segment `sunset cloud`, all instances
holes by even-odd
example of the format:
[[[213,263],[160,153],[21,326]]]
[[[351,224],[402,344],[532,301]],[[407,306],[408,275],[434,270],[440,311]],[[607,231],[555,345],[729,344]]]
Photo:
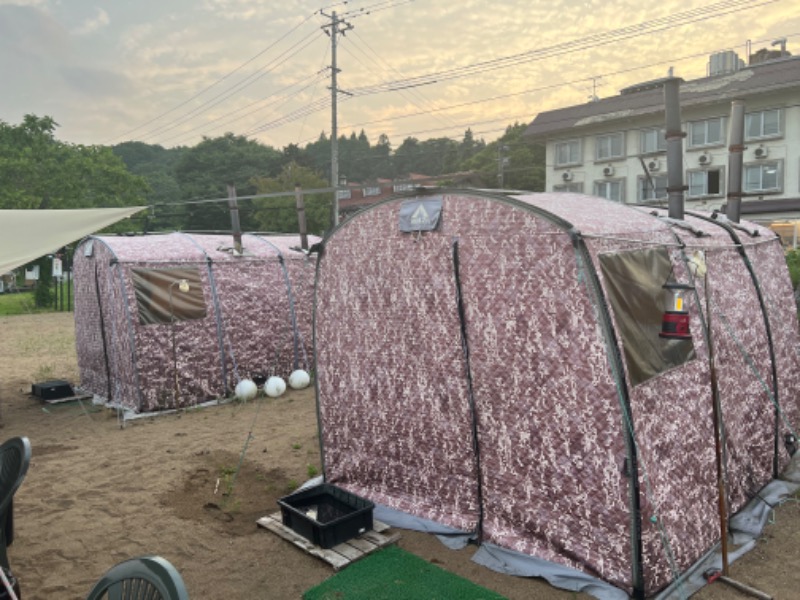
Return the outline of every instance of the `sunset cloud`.
[[[101,9],[95,0],[0,1],[0,73],[5,92],[0,98],[0,120],[17,123],[27,113],[53,116],[61,125],[58,136],[77,143],[108,143],[130,138],[166,145],[192,145],[207,136],[258,131],[255,138],[277,147],[315,140],[321,131],[330,132],[330,15],[336,10],[346,34],[337,36],[338,84],[345,92],[408,79],[421,83],[404,89],[340,97],[338,122],[341,133],[364,129],[371,140],[386,132],[396,148],[406,136],[459,138],[468,127],[491,142],[512,122],[530,122],[538,112],[609,96],[634,83],[665,76],[670,68],[685,80],[705,76],[709,53],[729,48],[745,59],[747,50],[767,46],[776,38],[787,37],[787,50],[800,54],[800,14],[792,0],[733,0],[723,3],[669,0],[649,5],[645,14],[638,0],[557,0],[547,3],[511,0],[488,4],[482,0],[418,0],[389,3],[355,0],[321,10],[319,1],[274,2],[270,0],[141,0],[135,3],[104,3]]]

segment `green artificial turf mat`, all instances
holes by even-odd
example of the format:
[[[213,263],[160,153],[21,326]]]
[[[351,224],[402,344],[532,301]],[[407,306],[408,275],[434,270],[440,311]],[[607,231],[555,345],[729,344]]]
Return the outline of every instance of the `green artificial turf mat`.
[[[428,562],[395,546],[389,546],[354,563],[332,577],[303,594],[303,600],[506,600],[503,596],[473,583]]]

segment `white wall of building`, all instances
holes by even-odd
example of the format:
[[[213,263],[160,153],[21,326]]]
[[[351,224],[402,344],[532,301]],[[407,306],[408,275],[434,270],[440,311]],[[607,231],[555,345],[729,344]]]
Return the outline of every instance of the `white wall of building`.
[[[628,118],[621,116],[594,123],[589,126],[573,128],[569,134],[546,142],[546,190],[551,191],[569,189],[574,192],[582,185],[583,193],[593,195],[597,194],[596,183],[601,181],[601,187],[611,189],[616,181],[624,191],[622,201],[631,204],[638,203],[640,186],[644,172],[639,157],[643,158],[646,164],[655,161],[659,166],[649,174],[656,177],[665,177],[667,172],[666,151],[643,154],[640,144],[640,133],[643,128],[664,128],[663,115],[650,117]],[[781,172],[781,191],[767,191],[745,198],[746,202],[797,197],[800,192],[800,94],[796,89],[752,98],[744,98],[746,113],[780,109],[781,125],[779,135],[757,140],[745,140],[744,164],[753,166],[765,163],[777,164]],[[688,135],[684,140],[684,182],[688,185],[690,171],[718,171],[719,191],[695,197],[686,196],[686,208],[715,209],[726,203],[727,185],[728,142],[727,137],[731,103],[730,99],[722,98],[718,102],[702,106],[682,108],[683,132],[690,133],[691,123],[719,117],[723,118],[723,138],[719,143],[692,149]],[[596,153],[597,136],[622,132],[624,141],[623,157],[597,161]],[[575,139],[580,140],[580,163],[567,166],[557,164],[556,150],[560,143]],[[757,148],[766,149],[765,158],[756,158]],[[701,155],[705,155],[706,165],[700,162]],[[611,171],[606,175],[603,170],[609,167]],[[700,180],[708,175],[697,175]]]

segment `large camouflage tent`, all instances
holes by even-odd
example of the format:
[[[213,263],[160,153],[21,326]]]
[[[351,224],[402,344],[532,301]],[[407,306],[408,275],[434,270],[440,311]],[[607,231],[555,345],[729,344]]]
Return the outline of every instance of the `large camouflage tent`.
[[[84,239],[74,253],[76,347],[81,380],[80,389],[96,396],[99,401],[124,409],[126,416],[192,406],[231,395],[239,379],[277,374],[286,378],[295,368],[307,369],[311,358],[311,328],[314,264],[300,248],[300,236],[242,235],[243,252],[237,253],[232,235],[178,233],[130,236],[95,236]]]
[[[669,220],[663,210],[628,206],[580,194],[435,190],[387,199],[344,222],[324,240],[316,277],[314,347],[321,447],[325,480],[374,501],[382,521],[434,532],[454,546],[468,538],[480,545],[474,560],[507,573],[544,577],[556,585],[606,598],[645,597],[672,592],[721,540],[715,422],[723,431],[721,462],[725,475],[724,500],[731,514],[743,511],[786,467],[794,450],[791,437],[798,422],[798,321],[780,240],[769,230],[751,223],[733,224],[723,216],[688,212],[685,221]],[[691,339],[660,337],[667,282],[692,286],[687,299]]]

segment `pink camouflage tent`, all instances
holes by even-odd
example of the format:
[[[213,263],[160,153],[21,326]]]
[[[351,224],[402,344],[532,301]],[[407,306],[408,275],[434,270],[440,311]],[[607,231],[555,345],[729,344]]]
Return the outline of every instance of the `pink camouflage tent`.
[[[769,230],[750,223],[734,224],[717,215],[689,213],[683,221],[669,220],[663,210],[628,206],[580,194],[499,193],[473,190],[433,190],[391,198],[346,220],[324,240],[316,271],[314,346],[321,449],[325,480],[374,501],[378,518],[395,525],[435,532],[450,545],[479,544],[474,561],[516,575],[544,577],[555,585],[607,598],[682,595],[700,561],[712,555],[720,540],[718,454],[726,476],[725,501],[731,513],[744,514],[790,462],[798,418],[798,320],[780,240]],[[687,338],[661,336],[667,283],[685,286],[690,334]],[[723,431],[722,453],[715,452],[715,422]]]
[[[232,236],[175,233],[139,236],[95,236],[84,239],[74,254],[76,344],[82,389],[110,405],[125,409],[127,415],[191,406],[230,395],[239,379],[273,375],[287,377],[294,368],[307,369],[311,356],[311,323],[314,264],[300,248],[299,236],[243,235],[243,254],[234,253]]]

